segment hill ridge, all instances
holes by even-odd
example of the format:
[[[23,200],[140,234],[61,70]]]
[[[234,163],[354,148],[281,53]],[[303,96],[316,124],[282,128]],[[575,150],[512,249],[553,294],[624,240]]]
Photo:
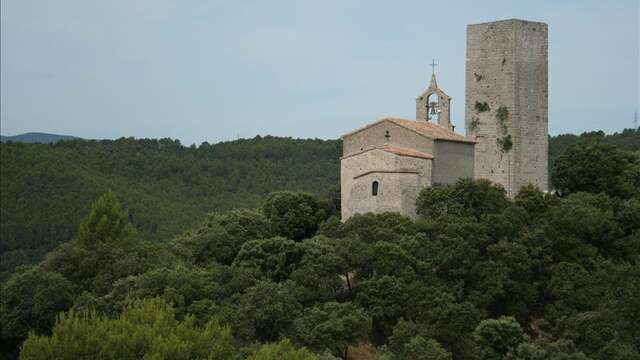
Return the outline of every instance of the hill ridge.
[[[13,142],[36,143],[41,143],[45,144],[54,143],[63,140],[69,140],[80,139],[79,137],[68,135],[55,134],[51,133],[37,132],[29,132],[11,136],[0,135],[0,142],[7,142],[11,141]]]

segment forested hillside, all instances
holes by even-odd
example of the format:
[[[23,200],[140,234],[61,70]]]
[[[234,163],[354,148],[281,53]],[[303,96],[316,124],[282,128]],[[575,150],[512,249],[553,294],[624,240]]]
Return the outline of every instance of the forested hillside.
[[[8,359],[19,354],[21,359],[115,359],[332,360],[424,360],[603,360],[640,358],[640,159],[640,154],[596,141],[571,145],[556,159],[554,169],[559,194],[545,194],[532,187],[524,187],[514,199],[506,199],[504,190],[484,180],[461,179],[454,185],[437,185],[422,190],[417,201],[419,219],[413,220],[394,213],[356,215],[343,223],[336,216],[336,209],[314,195],[296,192],[272,192],[255,208],[213,213],[190,229],[161,243],[138,238],[129,216],[112,191],[101,196],[85,214],[73,239],[55,248],[36,266],[18,269],[3,285],[0,306],[1,349]]]
[[[164,241],[194,225],[210,211],[256,207],[268,192],[280,190],[299,190],[334,197],[339,185],[339,158],[341,154],[341,141],[332,141],[266,137],[187,147],[174,140],[123,139],[98,141],[86,140],[63,141],[55,144],[0,143],[0,279],[5,279],[16,265],[34,263],[56,245],[76,236],[76,225],[88,210],[92,201],[109,189],[117,192],[141,238],[153,241]],[[570,145],[584,141],[605,143],[636,151],[640,149],[640,131],[627,129],[623,133],[608,135],[598,132],[550,137],[550,170],[558,154]]]
[[[113,141],[64,141],[54,144],[0,143],[0,169],[1,175],[0,200],[1,218],[0,245],[2,278],[17,265],[30,263],[39,259],[56,245],[76,235],[77,224],[89,209],[91,202],[109,189],[117,193],[129,212],[130,219],[142,238],[154,241],[164,241],[200,221],[207,212],[257,206],[262,198],[271,191],[288,189],[320,193],[334,190],[338,182],[341,145],[340,141],[308,140],[267,137],[258,138],[225,142],[212,145],[205,143],[198,147],[185,147],[175,140],[121,139]]]

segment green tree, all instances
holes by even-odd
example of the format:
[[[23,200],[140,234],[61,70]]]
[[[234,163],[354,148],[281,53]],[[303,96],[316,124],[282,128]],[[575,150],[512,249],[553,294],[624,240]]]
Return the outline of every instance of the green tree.
[[[571,262],[560,262],[555,265],[551,276],[549,280],[546,284],[547,309],[546,310],[547,320],[553,324],[557,321],[563,319],[577,315],[583,312],[589,312],[595,310],[599,302],[603,301],[607,288],[605,284],[607,280],[605,274],[608,269],[602,267],[603,263],[599,263],[597,267],[590,271],[579,264]]]
[[[188,258],[197,265],[205,265],[213,261],[223,264],[228,265],[232,263],[240,248],[244,242],[230,234],[224,227],[217,224],[213,224],[199,229],[192,233],[186,234],[175,240],[174,247],[180,254]]]
[[[372,272],[378,275],[387,275],[400,274],[405,271],[412,271],[412,268],[416,266],[416,260],[399,245],[382,241],[373,245],[371,251],[371,260],[370,265]]]
[[[106,318],[95,313],[71,313],[61,315],[56,323],[51,336],[39,336],[32,333],[22,347],[20,359],[78,359],[82,358],[101,359],[138,359],[142,358],[155,359],[233,359],[235,353],[230,329],[212,320],[203,327],[196,327],[194,317],[187,317],[182,321],[176,320],[173,309],[161,299],[149,299],[144,301],[134,303],[125,309],[123,313],[115,319]]]
[[[321,221],[324,220],[325,214],[316,197],[309,194],[284,191],[269,194],[262,205],[262,210],[266,217],[274,226],[277,234],[293,240],[300,240],[312,237],[316,232]]]
[[[267,238],[274,236],[272,226],[264,215],[260,211],[247,209],[230,210],[224,213],[218,213],[209,217],[206,226],[211,226],[211,224],[217,224],[222,226],[230,234],[242,241]]]
[[[281,336],[289,331],[295,319],[303,308],[295,296],[295,283],[291,282],[277,283],[262,281],[249,288],[240,296],[238,308],[238,318],[234,325],[239,336],[246,341],[258,340],[264,342],[270,342],[278,340]]]
[[[435,339],[454,355],[455,358],[466,358],[472,356],[475,352],[472,346],[472,333],[479,321],[482,309],[475,306],[469,302],[456,300],[455,296],[443,288],[432,287],[428,289],[421,294],[416,308],[425,310],[418,312],[413,312],[416,316],[416,322],[424,328],[422,337]]]
[[[12,347],[27,337],[29,330],[41,334],[46,334],[52,329],[57,313],[68,310],[72,306],[75,293],[75,288],[71,282],[58,273],[45,271],[37,267],[21,273],[17,273],[2,285],[2,296],[0,296],[0,325],[3,347]]]
[[[294,323],[293,337],[302,344],[310,348],[319,352],[326,350],[331,351],[334,355],[339,356],[346,360],[348,355],[348,347],[360,341],[366,340],[371,329],[371,320],[364,310],[350,303],[327,302],[321,305],[305,310],[303,314]]]
[[[343,245],[340,240],[331,239],[321,235],[310,239],[304,240],[301,244],[304,249],[304,254],[298,266],[291,274],[290,279],[301,285],[303,292],[300,300],[306,303],[322,302],[334,299],[343,291],[345,281],[339,276],[346,273],[347,265],[343,257],[341,257],[338,249]]]
[[[80,226],[80,234],[78,238],[61,245],[49,253],[41,265],[43,269],[59,273],[72,282],[82,290],[90,291],[98,295],[103,295],[109,292],[113,283],[120,278],[141,273],[150,267],[162,262],[170,262],[176,260],[165,250],[156,245],[138,241],[132,241],[134,232],[126,214],[117,201],[113,193],[108,192],[94,203],[90,212]]]
[[[409,342],[404,345],[404,350],[401,359],[430,360],[452,360],[452,354],[447,351],[436,341],[432,339],[425,339],[419,336],[415,336],[409,340]]]
[[[105,242],[118,241],[126,239],[135,233],[135,230],[129,221],[128,214],[122,207],[112,191],[108,191],[97,200],[93,205],[89,215],[80,224],[78,233],[78,237],[81,242]]]
[[[565,150],[555,163],[552,177],[554,186],[564,195],[577,192],[604,193],[616,197],[627,198],[638,193],[640,182],[639,170],[640,166],[640,157],[616,147],[598,142],[583,142],[574,145]]]
[[[387,346],[388,351],[393,354],[401,354],[404,350],[404,345],[414,336],[428,337],[428,328],[412,321],[401,318],[395,326],[394,326],[392,334],[388,339]]]
[[[382,358],[385,360],[415,359],[424,360],[452,360],[452,354],[445,349],[435,340],[429,338],[430,328],[426,326],[414,322],[401,319],[393,329],[393,333],[389,338],[388,347],[384,348]]]
[[[364,308],[372,317],[373,333],[373,340],[378,343],[384,343],[387,337],[391,334],[393,327],[399,318],[405,314],[410,299],[406,284],[399,277],[386,275],[369,279],[360,283],[358,287],[355,303]]]
[[[520,344],[517,348],[510,351],[505,359],[512,360],[587,360],[591,359],[583,353],[576,350],[574,344],[569,341],[560,341],[556,342],[529,343],[525,342]]]
[[[110,293],[105,298],[113,308],[118,309],[124,306],[131,299],[141,299],[156,297],[160,297],[173,306],[174,310],[179,317],[184,317],[188,309],[193,303],[203,299],[217,300],[224,295],[220,294],[220,284],[215,272],[199,268],[190,268],[183,266],[177,265],[171,268],[161,267],[153,269],[142,274],[121,279],[114,284]]]
[[[262,345],[255,353],[247,358],[247,360],[318,360],[315,354],[314,354],[305,348],[295,348],[293,344],[287,339],[281,341],[276,343],[270,343]]]
[[[298,266],[304,254],[304,249],[300,244],[288,239],[280,237],[275,238],[249,241],[243,244],[234,262],[235,266],[254,268],[258,270],[261,274],[273,281],[279,282],[288,279],[290,275]]]
[[[433,186],[424,188],[419,195],[416,204],[418,214],[427,219],[438,218],[448,215],[480,217],[489,214],[497,213],[503,210],[508,203],[503,188],[484,179],[474,180],[467,178],[459,179],[454,185],[444,184],[436,184]]]
[[[617,221],[615,213],[618,206],[617,201],[604,194],[575,193],[570,195],[548,213],[549,225],[546,229],[548,237],[553,239],[557,254],[561,259],[568,259],[589,261],[596,249],[605,254],[615,252],[624,234],[623,227]]]
[[[272,226],[260,211],[243,209],[230,211],[226,213],[218,213],[210,214],[202,224],[194,230],[190,230],[173,241],[173,247],[176,252],[188,258],[198,265],[206,265],[213,261],[226,265],[231,265],[242,245],[249,240],[269,238],[273,236]]]
[[[398,213],[392,212],[385,212],[383,213],[376,213],[356,214],[348,219],[339,229],[336,237],[343,238],[354,238],[360,241],[371,244],[380,241],[397,242],[404,236],[414,234],[416,230],[413,221],[409,218]]]
[[[535,217],[541,217],[548,209],[556,204],[556,198],[550,195],[544,193],[534,185],[529,184],[521,187],[514,199],[515,204],[525,209],[530,216]]]
[[[490,307],[493,315],[506,314],[514,315],[522,319],[535,310],[536,304],[542,294],[541,284],[541,280],[535,270],[541,265],[537,259],[533,258],[530,253],[532,251],[520,242],[501,241],[488,247],[487,250],[488,260],[498,265],[496,268],[501,275],[497,279],[505,290],[496,295]],[[487,278],[491,275],[487,273]]]
[[[162,261],[176,261],[170,256],[162,260],[163,255],[155,251],[157,247],[152,245],[135,243],[130,246],[124,246],[102,243],[98,243],[88,247],[77,241],[70,241],[50,252],[41,264],[42,268],[48,271],[58,272],[71,281],[79,288],[84,291],[90,291],[101,296],[108,293],[116,280],[127,277],[140,274]]]
[[[479,352],[479,358],[483,360],[501,360],[511,351],[526,340],[524,333],[518,322],[512,317],[503,317],[496,319],[489,319],[481,321],[474,331],[474,336]]]

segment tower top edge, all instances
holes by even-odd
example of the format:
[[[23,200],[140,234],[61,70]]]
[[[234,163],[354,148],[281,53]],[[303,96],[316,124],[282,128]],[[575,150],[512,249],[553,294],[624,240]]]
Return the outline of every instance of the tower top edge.
[[[527,24],[539,24],[539,25],[547,27],[548,25],[547,23],[538,21],[524,20],[526,19],[510,18],[512,19],[508,19],[492,21],[478,23],[468,24],[467,27],[482,26],[484,26],[494,24],[514,23]]]

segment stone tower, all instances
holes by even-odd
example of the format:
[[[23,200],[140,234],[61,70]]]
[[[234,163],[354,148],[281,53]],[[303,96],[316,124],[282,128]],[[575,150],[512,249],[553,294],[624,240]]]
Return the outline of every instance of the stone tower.
[[[466,134],[476,140],[474,167],[475,178],[485,178],[503,186],[509,196],[513,196],[523,186],[529,183],[534,184],[544,191],[548,189],[548,24],[514,19],[468,25],[467,33],[465,121]]]
[[[450,120],[450,109],[451,99],[448,95],[438,88],[435,73],[432,74],[429,86],[421,95],[416,98],[416,120],[425,122],[436,121],[438,125],[440,125],[452,131],[454,130]]]

